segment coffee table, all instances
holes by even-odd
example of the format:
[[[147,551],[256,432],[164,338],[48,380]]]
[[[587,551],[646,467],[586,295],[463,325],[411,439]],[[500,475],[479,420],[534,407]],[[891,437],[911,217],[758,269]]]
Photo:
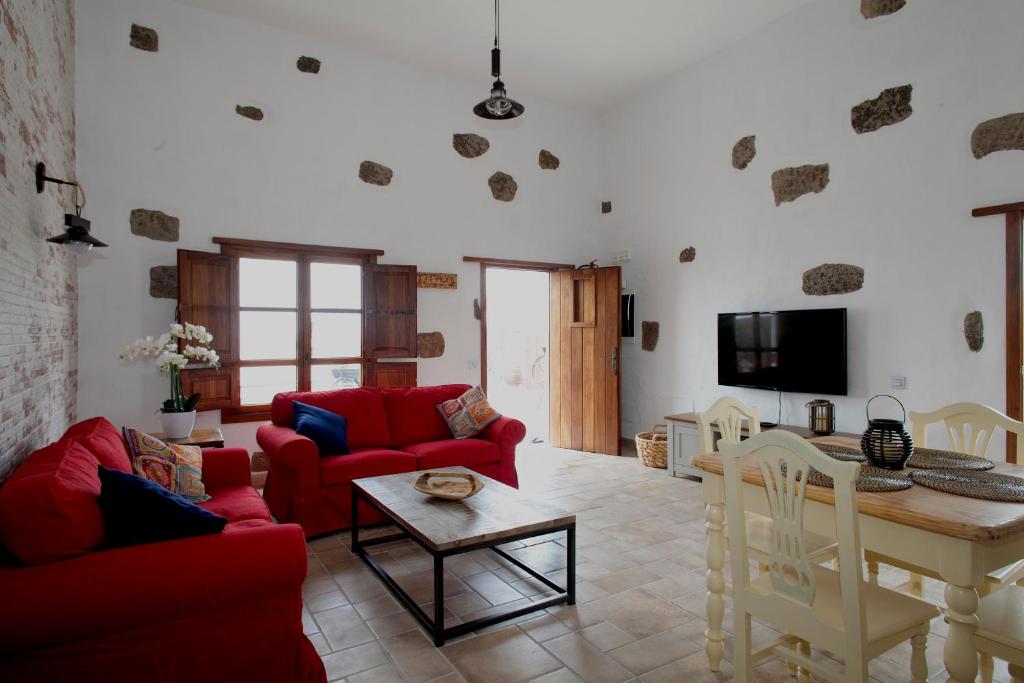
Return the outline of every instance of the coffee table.
[[[364,560],[392,593],[416,618],[433,638],[434,644],[439,647],[448,639],[558,604],[575,604],[575,516],[488,477],[475,473],[486,485],[476,496],[459,501],[441,500],[415,490],[413,486],[421,471],[353,480],[351,545],[353,552]],[[559,593],[525,606],[446,628],[444,624],[444,558],[487,548]],[[433,619],[413,600],[366,549],[369,547],[410,538],[433,557],[434,612]],[[566,533],[566,587],[561,586],[497,546],[501,544],[562,531]],[[358,518],[360,501],[367,501],[401,529],[399,533],[359,540]],[[454,466],[443,471],[468,473],[472,470]]]

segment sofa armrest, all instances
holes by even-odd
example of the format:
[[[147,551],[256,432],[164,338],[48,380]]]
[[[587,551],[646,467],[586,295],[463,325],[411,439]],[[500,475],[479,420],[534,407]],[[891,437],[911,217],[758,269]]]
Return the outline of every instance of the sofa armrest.
[[[512,486],[518,487],[518,480],[515,465],[515,448],[526,436],[526,427],[522,422],[513,418],[503,416],[489,425],[478,437],[495,443],[499,447],[500,461],[499,466],[501,480]]]
[[[298,600],[308,566],[302,527],[294,524],[276,525],[263,522],[241,522],[217,534],[94,552],[67,560],[32,566],[0,565],[0,581],[8,598],[0,602],[0,654],[94,638],[260,601],[265,598],[294,594]]]
[[[251,464],[248,451],[243,448],[208,448],[202,450],[202,479],[205,486],[212,489],[236,486],[246,486],[251,485]]]
[[[308,481],[319,482],[319,451],[314,442],[308,438],[300,435],[290,428],[267,422],[260,425],[257,431],[257,441],[268,457],[272,466],[287,469],[297,474],[300,481]]]

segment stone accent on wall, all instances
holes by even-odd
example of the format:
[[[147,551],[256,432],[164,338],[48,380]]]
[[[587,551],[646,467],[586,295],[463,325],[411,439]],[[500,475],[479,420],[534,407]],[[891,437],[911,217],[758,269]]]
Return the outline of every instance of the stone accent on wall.
[[[978,352],[982,349],[984,342],[984,330],[983,317],[981,311],[972,311],[966,315],[963,324],[964,335],[969,349],[974,352]]]
[[[258,107],[250,105],[236,105],[235,110],[238,115],[256,121],[262,121],[264,118],[264,113],[262,109]]]
[[[457,289],[457,274],[451,273],[417,272],[417,288],[440,289]]]
[[[601,206],[601,214],[610,214],[612,211],[612,201],[602,201]]]
[[[977,126],[973,132],[971,142],[972,150],[975,158],[980,159],[994,152],[1014,150],[1024,150],[1024,113],[1015,113],[985,121]]]
[[[850,293],[862,289],[864,281],[864,269],[858,266],[845,264],[826,263],[804,272],[802,288],[805,294],[816,296],[834,295]]]
[[[756,155],[756,147],[755,142],[756,136],[750,135],[742,138],[736,142],[732,150],[732,164],[734,168],[741,170],[746,168]]]
[[[260,472],[265,472],[269,470],[269,459],[265,452],[261,451],[257,451],[253,453],[251,460],[251,472],[255,473]]]
[[[820,193],[828,185],[830,168],[828,164],[819,164],[785,168],[777,170],[771,176],[772,187],[776,206],[784,202],[791,202],[805,194],[812,193]]]
[[[542,149],[539,153],[539,157],[538,162],[541,169],[548,170],[556,170],[560,164],[560,159],[546,149]]]
[[[691,246],[682,250],[679,255],[679,263],[690,263],[694,261],[696,256],[696,252],[695,247]]]
[[[880,128],[900,122],[910,117],[913,112],[911,104],[912,85],[908,84],[883,90],[877,98],[865,100],[851,109],[851,123],[855,131],[859,134],[876,131]]]
[[[40,2],[0,0],[0,321],[0,483],[31,452],[59,439],[76,415],[78,384],[78,258],[64,247],[42,241],[63,232],[63,215],[70,207],[70,189],[50,184],[38,195],[31,180],[36,162],[45,161],[51,176],[67,177],[75,175],[75,62],[74,3],[67,0]],[[115,227],[96,223],[93,234],[104,241],[117,242]]]
[[[131,47],[144,51],[153,52],[158,52],[159,48],[159,38],[156,30],[136,24],[132,24],[130,32],[130,43]]]
[[[487,152],[490,144],[487,139],[479,135],[471,133],[457,133],[453,135],[453,147],[463,158],[476,158],[481,156]]]
[[[179,218],[169,215],[157,210],[139,209],[133,209],[130,214],[130,228],[132,234],[159,241],[175,242],[179,241]]]
[[[393,175],[393,171],[388,167],[372,161],[365,160],[360,164],[359,171],[359,178],[369,184],[381,186],[388,186],[391,182]]]
[[[427,333],[417,333],[418,358],[436,358],[442,356],[445,350],[445,340],[442,332],[431,332]]]
[[[511,202],[515,197],[518,189],[518,185],[512,176],[504,172],[498,171],[493,174],[488,180],[488,184],[491,190],[494,199],[506,202]]]
[[[643,351],[653,352],[657,345],[660,333],[660,322],[642,321],[641,326],[641,345]]]
[[[867,19],[892,14],[902,9],[906,4],[906,0],[861,0],[861,13]]]
[[[302,56],[297,60],[296,67],[300,72],[312,74],[319,74],[321,67],[321,60],[307,56]]]
[[[482,316],[480,304],[478,299],[474,299],[473,304],[473,311],[474,319],[480,321]]]
[[[155,266],[150,269],[150,281],[149,292],[151,297],[177,300],[178,296],[178,287],[177,266]]]

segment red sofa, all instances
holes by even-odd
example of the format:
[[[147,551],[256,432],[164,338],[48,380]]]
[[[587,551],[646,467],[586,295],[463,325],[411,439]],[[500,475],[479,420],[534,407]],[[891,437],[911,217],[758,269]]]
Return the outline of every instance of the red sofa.
[[[203,481],[212,499],[201,506],[230,520],[223,533],[112,549],[102,548],[102,516],[95,498],[99,491],[98,464],[131,472],[128,452],[118,429],[100,417],[72,426],[60,441],[34,453],[0,487],[0,537],[7,546],[0,553],[0,681],[206,682],[247,681],[325,683],[324,665],[303,632],[301,592],[308,556],[300,527],[275,524],[258,492],[250,486],[250,462],[245,449],[208,449],[203,451]]]
[[[269,458],[269,473],[263,493],[277,520],[301,523],[307,537],[351,527],[351,481],[358,478],[446,467],[463,466],[517,488],[518,484],[515,462],[515,447],[525,436],[525,426],[518,420],[503,416],[488,426],[477,438],[455,440],[436,405],[459,396],[471,388],[463,383],[437,386],[394,389],[357,388],[315,392],[289,392],[276,395],[271,405],[271,421],[259,426],[256,439]],[[348,422],[348,442],[350,455],[321,454],[311,440],[293,431],[293,400],[319,407],[345,417]],[[368,507],[360,509],[360,521],[370,525],[384,521],[380,514]]]

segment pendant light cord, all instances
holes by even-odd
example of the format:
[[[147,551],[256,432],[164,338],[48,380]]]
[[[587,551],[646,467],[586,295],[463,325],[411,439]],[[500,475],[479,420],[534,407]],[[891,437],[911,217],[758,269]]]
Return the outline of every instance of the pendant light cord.
[[[499,0],[495,0],[495,47],[498,48],[499,46],[500,22]]]

